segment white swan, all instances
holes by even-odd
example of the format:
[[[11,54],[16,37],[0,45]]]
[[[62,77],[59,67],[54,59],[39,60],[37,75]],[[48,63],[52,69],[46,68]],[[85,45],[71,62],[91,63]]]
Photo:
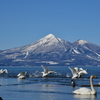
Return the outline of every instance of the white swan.
[[[3,70],[2,68],[0,71],[0,74],[7,73],[8,73],[8,70],[6,69]]]
[[[72,75],[72,79],[78,78],[85,74],[88,74],[85,69],[84,71],[82,68],[76,68],[78,67],[70,68],[69,66],[70,71],[71,70],[73,77]]]
[[[71,70],[73,77],[72,75],[72,79],[74,79],[80,77],[78,73],[78,69],[74,68],[70,68],[69,66],[70,71]]]
[[[95,95],[96,94],[96,90],[94,89],[92,79],[97,77],[93,75],[91,75],[90,78],[90,83],[91,89],[85,88],[81,88],[74,91],[72,92],[76,94],[81,94],[79,95],[84,94],[90,94],[88,95],[92,94]]]
[[[21,72],[17,75],[19,79],[25,79],[26,77],[27,72]]]
[[[52,73],[57,73],[55,71],[51,70],[46,66],[42,66],[41,64],[41,68],[42,67],[44,71],[42,72],[40,73],[42,73],[42,77],[46,77],[48,75]]]
[[[84,70],[81,68],[79,68],[79,70],[78,74],[81,76],[85,74],[88,74],[86,70],[88,69]]]

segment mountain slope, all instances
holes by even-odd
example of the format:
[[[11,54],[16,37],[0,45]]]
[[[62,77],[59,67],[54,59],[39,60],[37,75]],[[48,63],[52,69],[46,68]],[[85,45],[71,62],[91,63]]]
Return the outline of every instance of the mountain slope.
[[[50,34],[45,37],[37,41],[36,42],[29,45],[24,46],[17,48],[6,50],[0,53],[1,59],[0,57],[1,62],[6,62],[6,60],[10,60],[11,64],[15,64],[14,63],[16,64],[17,62],[24,63],[26,64],[27,62],[30,63],[35,62],[33,61],[37,62],[41,62],[43,60],[49,61],[50,58],[53,62],[54,58],[56,61],[59,60],[59,57],[62,56],[63,52],[64,52],[70,47],[71,43],[55,37],[53,34]]]
[[[74,41],[72,48],[65,52],[65,53],[62,58],[62,60],[66,60],[67,62],[67,64],[71,65],[74,66],[72,65],[85,66],[99,66],[100,64],[100,46],[98,46],[89,42],[88,42],[84,40],[79,40],[75,42]]]

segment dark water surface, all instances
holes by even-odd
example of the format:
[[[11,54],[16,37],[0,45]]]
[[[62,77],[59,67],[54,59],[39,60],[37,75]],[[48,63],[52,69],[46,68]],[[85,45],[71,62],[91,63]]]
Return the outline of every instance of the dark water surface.
[[[97,96],[91,95],[75,95],[71,92],[85,85],[89,85],[89,79],[90,75],[95,75],[99,78],[93,79],[93,83],[97,86],[100,81],[100,67],[81,67],[84,69],[88,69],[88,74],[83,76],[80,78],[75,80],[76,86],[74,87],[72,87],[71,82],[71,78],[66,77],[67,73],[69,75],[71,75],[71,73],[68,67],[48,67],[51,69],[57,72],[58,73],[48,76],[50,77],[45,78],[41,77],[41,74],[38,74],[34,75],[34,74],[37,70],[40,72],[42,72],[44,70],[40,67],[0,67],[0,69],[7,69],[9,73],[8,74],[4,74],[0,75],[0,97],[4,98],[2,99],[5,100],[100,100],[100,89],[99,85],[98,87],[96,86],[95,88],[97,92]],[[30,77],[25,78],[27,79],[20,80],[17,78],[17,74],[23,71],[28,71],[28,73]],[[86,87],[89,88],[91,87]]]

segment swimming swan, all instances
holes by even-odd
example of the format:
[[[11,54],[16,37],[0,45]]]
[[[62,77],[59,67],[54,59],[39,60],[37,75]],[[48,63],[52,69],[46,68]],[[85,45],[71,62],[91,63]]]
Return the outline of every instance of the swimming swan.
[[[21,72],[17,75],[19,79],[25,79],[26,77],[27,72]]]
[[[85,88],[81,88],[74,91],[72,92],[76,94],[81,94],[79,95],[84,94],[92,95],[90,94],[95,95],[96,94],[96,90],[94,89],[92,79],[97,77],[93,75],[91,75],[90,78],[90,83],[91,89]]]

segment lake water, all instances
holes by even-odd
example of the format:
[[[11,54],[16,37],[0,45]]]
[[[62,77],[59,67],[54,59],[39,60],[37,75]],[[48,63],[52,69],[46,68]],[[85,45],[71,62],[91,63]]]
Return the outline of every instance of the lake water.
[[[0,75],[0,97],[4,98],[2,99],[5,100],[100,100],[100,87],[95,87],[95,88],[97,92],[97,96],[91,95],[76,95],[71,92],[83,86],[84,85],[89,85],[89,79],[90,75],[95,75],[99,78],[93,79],[93,82],[96,86],[100,81],[100,67],[81,67],[84,69],[88,69],[88,74],[83,76],[80,78],[75,80],[76,86],[74,87],[72,87],[71,82],[71,78],[67,78],[66,76],[67,74],[71,75],[71,73],[68,67],[63,67],[63,66],[61,67],[48,67],[51,69],[57,72],[57,73],[50,76],[46,78],[41,77],[40,74],[34,76],[34,74],[37,70],[40,72],[44,71],[43,70],[42,67],[0,67],[0,69],[7,69],[9,73],[8,74]],[[17,78],[17,74],[23,71],[28,71],[28,74],[32,76],[30,77],[25,78],[27,79],[20,80]],[[86,87],[89,88],[91,87]]]

